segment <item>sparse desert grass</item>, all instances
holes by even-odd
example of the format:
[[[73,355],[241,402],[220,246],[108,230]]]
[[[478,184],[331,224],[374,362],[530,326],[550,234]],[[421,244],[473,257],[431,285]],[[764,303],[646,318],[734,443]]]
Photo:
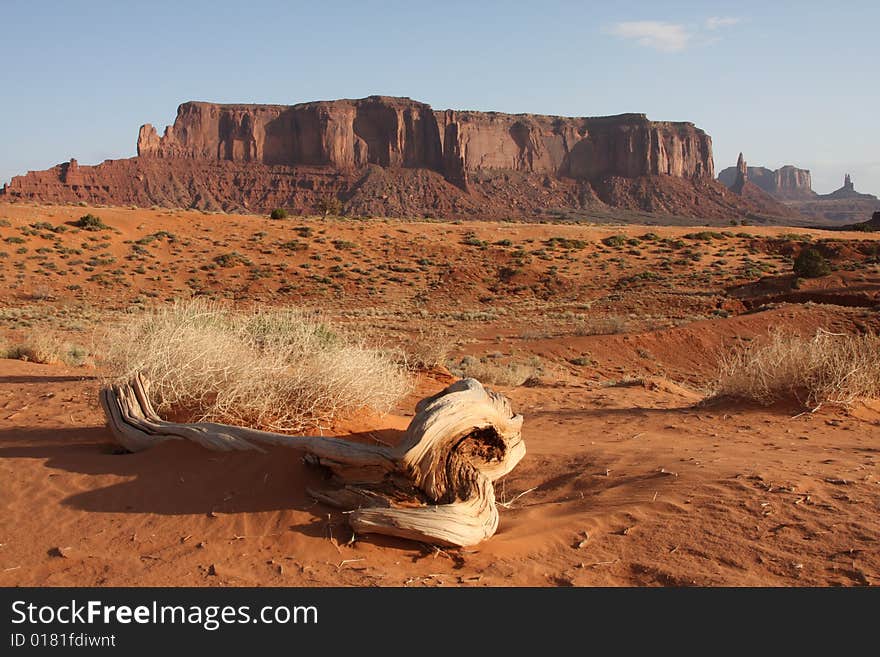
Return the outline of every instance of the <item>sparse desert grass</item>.
[[[414,336],[403,344],[402,350],[404,363],[407,368],[414,371],[423,370],[429,370],[446,365],[449,354],[455,346],[455,341],[449,331],[442,327],[431,326],[433,327],[420,327]]]
[[[512,387],[536,383],[543,372],[540,361],[536,356],[525,363],[512,361],[508,362],[503,362],[490,358],[478,358],[474,356],[466,356],[456,363],[450,363],[449,369],[455,376],[474,378],[485,384],[491,384]]]
[[[626,332],[629,326],[629,321],[624,317],[617,315],[607,315],[609,316],[588,317],[577,321],[574,326],[573,330],[573,334],[577,336],[606,335],[615,334]]]
[[[317,318],[295,309],[263,309],[239,312],[223,305],[202,301],[185,301],[128,317],[108,331],[108,367],[114,379],[124,380],[141,371],[152,383],[151,395],[159,413],[186,412],[200,419],[284,431],[300,431],[311,426],[325,426],[336,418],[365,407],[386,413],[409,389],[410,381],[403,368],[380,350],[365,346],[363,342]]]
[[[880,337],[874,334],[854,335],[834,334],[820,329],[813,337],[802,337],[779,331],[772,332],[766,340],[757,341],[732,352],[722,358],[715,396],[745,399],[765,404],[787,399],[795,399],[811,408],[824,403],[850,404],[859,399],[880,397]]]
[[[31,338],[21,343],[5,344],[0,345],[0,357],[5,358],[22,360],[45,364],[63,364],[73,367],[95,364],[88,349],[80,345],[65,341],[53,335],[44,333],[37,333]]]

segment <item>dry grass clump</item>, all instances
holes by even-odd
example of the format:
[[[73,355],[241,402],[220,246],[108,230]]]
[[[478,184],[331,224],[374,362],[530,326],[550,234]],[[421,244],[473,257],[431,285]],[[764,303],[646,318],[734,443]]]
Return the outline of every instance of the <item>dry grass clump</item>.
[[[451,364],[449,368],[450,372],[457,376],[474,378],[485,384],[489,384],[513,387],[536,384],[544,372],[539,359],[533,358],[528,363],[516,362],[503,362],[490,358],[479,358],[472,356],[465,356],[460,362]]]
[[[400,351],[401,353],[400,359],[408,369],[415,371],[428,371],[441,367],[445,367],[449,354],[455,346],[455,341],[452,335],[444,327],[420,327],[415,335],[405,341]]]
[[[82,346],[62,340],[50,334],[39,333],[23,343],[0,345],[0,358],[16,359],[43,364],[63,364],[73,367],[85,366],[94,364],[93,359],[88,349]]]
[[[756,342],[736,350],[723,358],[715,396],[740,398],[767,404],[786,399],[795,399],[812,408],[824,403],[849,404],[859,399],[880,397],[880,338],[876,335],[841,335],[821,330],[811,338],[792,335],[779,331],[771,333],[766,340]]]
[[[573,334],[577,336],[609,335],[623,333],[627,332],[629,328],[629,322],[627,318],[617,315],[610,315],[602,317],[587,317],[576,322],[573,327]]]
[[[126,380],[141,371],[151,382],[151,398],[159,413],[186,412],[201,421],[212,421],[295,433],[311,426],[325,426],[338,416],[364,408],[386,413],[411,387],[405,370],[380,350],[369,348],[356,338],[343,333],[317,317],[295,309],[257,309],[239,312],[223,305],[202,301],[185,301],[129,317],[109,330],[107,360],[114,379]]]

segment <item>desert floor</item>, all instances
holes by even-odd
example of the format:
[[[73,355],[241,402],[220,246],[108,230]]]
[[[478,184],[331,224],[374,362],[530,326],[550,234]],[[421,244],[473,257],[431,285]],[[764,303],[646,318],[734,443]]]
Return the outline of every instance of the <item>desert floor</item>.
[[[874,235],[746,226],[725,229],[497,223],[450,223],[302,218],[284,220],[183,211],[0,204],[0,334],[9,346],[48,336],[76,356],[77,366],[0,358],[0,585],[373,585],[412,586],[467,585],[875,585],[880,583],[880,401],[806,409],[795,400],[768,406],[710,398],[722,353],[777,328],[808,335],[820,328],[841,333],[879,331],[880,264]],[[500,531],[475,549],[445,550],[401,540],[352,535],[342,514],[314,502],[304,490],[319,483],[323,474],[305,466],[297,452],[215,454],[187,444],[165,444],[138,454],[118,453],[95,398],[105,373],[101,361],[102,328],[140,308],[192,295],[248,304],[298,305],[318,311],[349,330],[437,364],[414,372],[415,390],[392,415],[342,418],[326,432],[394,443],[418,400],[477,367],[525,418],[526,458],[496,487],[502,506]],[[827,251],[836,269],[830,276],[795,284],[790,257],[807,240]],[[99,216],[109,229],[91,232],[72,226],[87,211]]]

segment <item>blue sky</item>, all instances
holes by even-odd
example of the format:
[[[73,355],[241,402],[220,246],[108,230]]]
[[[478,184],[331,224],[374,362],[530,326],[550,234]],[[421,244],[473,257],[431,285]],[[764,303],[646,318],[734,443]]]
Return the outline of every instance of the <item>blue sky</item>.
[[[690,120],[714,137],[716,170],[732,165],[741,149],[750,164],[774,167],[789,163],[813,170],[814,189],[824,194],[840,186],[845,172],[851,173],[858,190],[880,195],[880,4],[875,1],[827,2],[501,2],[266,2],[262,1],[144,2],[0,0],[0,182],[31,169],[43,169],[75,156],[84,165],[135,154],[137,127],[149,121],[161,129],[173,120],[178,103],[189,101],[292,103],[376,94],[411,96],[435,107],[588,116],[644,111],[653,120]]]

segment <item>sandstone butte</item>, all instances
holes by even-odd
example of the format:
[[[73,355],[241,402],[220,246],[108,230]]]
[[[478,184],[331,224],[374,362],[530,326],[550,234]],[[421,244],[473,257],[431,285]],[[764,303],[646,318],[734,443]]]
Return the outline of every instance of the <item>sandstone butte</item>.
[[[775,198],[782,201],[811,199],[817,196],[811,186],[811,171],[787,165],[774,170],[763,167],[747,167],[747,179]],[[740,173],[739,165],[723,169],[718,176],[718,181],[731,189],[737,184]]]
[[[714,219],[792,217],[792,211],[765,195],[761,200],[735,194],[715,180],[711,137],[691,123],[649,121],[644,114],[583,118],[452,110],[434,111],[429,105],[406,98],[374,96],[362,99],[312,102],[290,106],[187,102],[179,106],[175,122],[160,136],[151,124],[140,127],[136,157],[82,167],[74,159],[49,169],[18,176],[0,190],[0,200],[196,208],[204,210],[267,212],[278,206],[297,213],[312,213],[334,197],[343,203],[345,213],[354,216],[465,218],[525,218],[576,217],[578,213],[614,208],[668,215]]]

